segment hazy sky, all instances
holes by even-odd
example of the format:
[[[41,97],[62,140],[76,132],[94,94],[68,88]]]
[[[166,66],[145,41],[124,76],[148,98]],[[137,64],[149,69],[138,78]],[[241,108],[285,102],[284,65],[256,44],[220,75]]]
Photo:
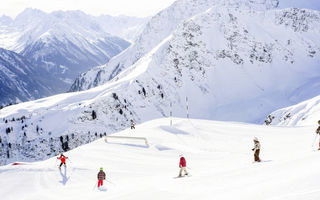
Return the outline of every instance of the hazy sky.
[[[0,17],[4,14],[9,16],[14,17],[21,12],[26,8],[37,8],[44,11],[49,12],[56,10],[81,10],[89,14],[94,15],[108,14],[111,15],[120,15],[137,16],[141,17],[154,15],[159,11],[167,7],[172,4],[176,0],[0,0]],[[320,10],[320,0],[280,0],[280,7],[291,7],[310,8]]]
[[[104,14],[115,15],[124,15],[144,17],[145,16],[150,16],[167,7],[172,4],[176,0],[0,0],[0,16],[4,15],[4,14],[9,16],[14,17],[21,12],[26,8],[37,8],[44,11],[49,12],[56,10],[81,10],[89,14],[96,15]]]

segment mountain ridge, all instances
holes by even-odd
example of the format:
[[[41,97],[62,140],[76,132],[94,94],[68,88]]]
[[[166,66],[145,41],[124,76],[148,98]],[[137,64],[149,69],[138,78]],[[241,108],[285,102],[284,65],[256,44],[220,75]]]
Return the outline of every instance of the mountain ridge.
[[[104,30],[95,18],[80,11],[57,11],[49,14],[37,9],[27,9],[19,14],[15,19],[10,21],[8,17],[2,17],[0,24],[1,28],[0,33],[0,46],[20,54],[29,60],[36,69],[46,70],[48,75],[47,80],[56,80],[56,85],[60,87],[55,87],[55,84],[42,82],[45,85],[50,85],[50,95],[67,91],[74,79],[82,72],[86,71],[92,67],[105,63],[112,57],[116,55],[129,46],[130,43],[118,37],[111,35]],[[47,76],[43,72],[41,76]],[[11,102],[1,102],[5,104]],[[52,79],[53,75],[57,78]],[[43,94],[41,97],[48,96]],[[34,97],[27,100],[35,99]]]

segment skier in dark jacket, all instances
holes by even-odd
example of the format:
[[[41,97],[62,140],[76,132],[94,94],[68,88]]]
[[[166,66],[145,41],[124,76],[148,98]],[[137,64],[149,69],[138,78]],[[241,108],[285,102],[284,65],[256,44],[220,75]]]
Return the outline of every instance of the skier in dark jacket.
[[[259,143],[258,138],[255,137],[253,140],[254,142],[254,148],[251,150],[254,151],[254,161],[257,162],[261,162],[260,157],[259,159],[260,149],[260,141]]]
[[[59,158],[56,158],[61,161],[59,168],[60,169],[63,164],[65,168],[66,166],[66,159],[68,159],[68,157],[64,156],[62,152]]]
[[[184,157],[182,156],[184,155],[180,155],[179,169],[180,167],[179,177],[182,177],[182,173],[184,170],[185,175],[188,175],[188,173],[186,169],[186,161]]]
[[[319,134],[320,136],[320,119],[318,122],[319,125],[317,129],[316,130],[316,134]],[[320,150],[320,138],[319,141],[319,146],[318,150]]]
[[[106,176],[105,171],[104,173],[103,168],[100,168],[100,170],[98,174],[97,173],[98,183],[98,188],[101,186],[103,186],[103,180],[105,180]]]

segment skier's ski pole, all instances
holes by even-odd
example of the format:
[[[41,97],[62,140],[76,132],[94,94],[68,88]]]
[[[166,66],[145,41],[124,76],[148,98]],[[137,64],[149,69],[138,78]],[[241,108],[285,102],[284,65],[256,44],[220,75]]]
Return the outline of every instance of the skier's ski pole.
[[[317,133],[312,144],[312,148],[313,147],[315,142],[318,135]]]
[[[97,186],[98,182],[96,182],[93,188],[93,191]]]

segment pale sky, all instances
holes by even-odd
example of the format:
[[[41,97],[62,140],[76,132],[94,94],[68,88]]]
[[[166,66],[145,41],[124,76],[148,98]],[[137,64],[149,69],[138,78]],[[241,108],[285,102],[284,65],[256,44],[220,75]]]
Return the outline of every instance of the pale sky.
[[[172,4],[176,0],[0,0],[0,16],[5,15],[9,16],[13,18],[22,11],[26,8],[36,8],[44,11],[49,12],[57,10],[81,10],[88,14],[95,15],[95,16],[103,14],[116,15],[122,15],[144,17],[153,15]]]

